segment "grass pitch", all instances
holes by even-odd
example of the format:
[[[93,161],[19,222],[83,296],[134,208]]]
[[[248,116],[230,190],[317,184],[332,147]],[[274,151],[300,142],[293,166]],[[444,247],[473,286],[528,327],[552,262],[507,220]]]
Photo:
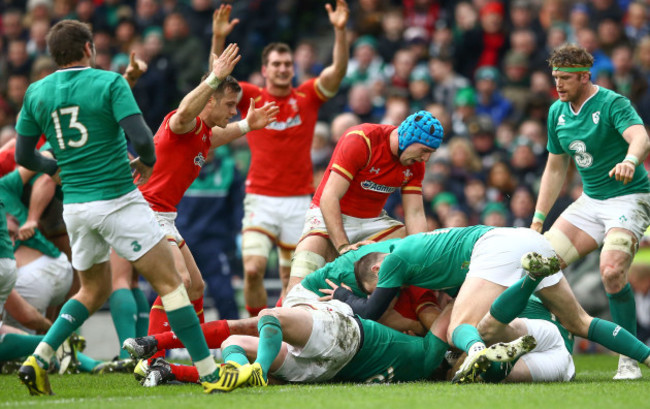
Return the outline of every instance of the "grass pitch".
[[[155,388],[143,388],[128,374],[112,374],[96,376],[86,374],[49,377],[56,395],[49,397],[31,397],[15,375],[0,375],[0,408],[73,408],[188,409],[203,409],[212,407],[246,409],[270,408],[295,409],[400,408],[415,409],[466,409],[481,408],[486,409],[511,408],[522,409],[553,408],[589,409],[606,408],[649,408],[650,371],[643,366],[644,378],[637,381],[612,381],[618,358],[607,355],[577,355],[575,359],[577,370],[576,380],[569,383],[496,385],[481,384],[460,386],[444,383],[410,383],[386,385],[327,384],[323,385],[290,385],[240,389],[228,394],[204,395],[198,385],[163,386]]]

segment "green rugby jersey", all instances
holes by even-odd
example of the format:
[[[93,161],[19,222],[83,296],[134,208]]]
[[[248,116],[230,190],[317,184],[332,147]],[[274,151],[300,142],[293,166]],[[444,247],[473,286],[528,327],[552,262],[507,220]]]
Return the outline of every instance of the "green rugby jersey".
[[[530,298],[523,312],[519,316],[519,317],[531,319],[536,319],[548,321],[555,325],[558,329],[564,341],[566,347],[569,353],[573,355],[574,339],[572,334],[567,331],[567,329],[562,326],[554,315],[544,306],[539,298],[534,295],[530,297]]]
[[[556,101],[550,108],[548,118],[548,141],[547,148],[550,153],[557,154],[568,153],[573,159],[582,178],[584,193],[592,198],[600,200],[629,194],[650,192],[650,184],[646,170],[642,163],[637,167],[632,181],[626,185],[609,177],[609,171],[625,158],[629,145],[622,136],[623,131],[633,125],[643,125],[643,122],[627,98],[600,86],[598,91],[584,103],[578,112],[573,111],[569,102]]]
[[[457,228],[446,228],[408,236],[396,244],[391,254],[387,255],[380,267],[377,288],[395,288],[404,285],[411,285],[434,290],[445,290],[461,286],[469,269],[469,263],[474,246],[477,240],[494,227],[480,225],[471,227]]]
[[[126,138],[118,122],[126,117],[141,113],[125,79],[116,73],[85,67],[74,67],[58,71],[30,85],[26,93],[16,129],[20,135],[38,138],[43,132],[52,147],[60,169],[65,203],[78,203],[114,199],[135,189],[132,179],[126,147]]]
[[[14,171],[0,178],[0,195],[5,206],[4,211],[13,215],[21,225],[26,222],[28,214],[28,210],[21,200],[24,187],[23,182],[18,170]],[[38,229],[35,229],[35,234],[29,239],[24,241],[16,240],[13,251],[22,245],[35,249],[48,256],[56,258],[61,254],[60,250],[52,243],[44,237]]]
[[[6,212],[3,201],[5,196],[0,196],[0,259],[5,258],[14,259],[13,249],[11,240],[9,236],[8,231],[6,219]]]
[[[424,337],[410,336],[370,320],[360,319],[364,335],[363,342],[359,350],[350,362],[338,372],[334,379],[340,381],[378,383],[422,380],[430,378],[444,358],[448,345],[430,332]]]
[[[389,253],[395,245],[401,239],[391,239],[362,246],[358,249],[353,251],[348,251],[323,267],[310,274],[301,281],[301,284],[307,289],[321,296],[325,295],[318,290],[323,289],[329,289],[330,287],[325,280],[328,279],[339,285],[343,282],[350,287],[355,295],[364,298],[368,296],[360,290],[357,285],[354,273],[354,263],[367,254],[373,252]]]

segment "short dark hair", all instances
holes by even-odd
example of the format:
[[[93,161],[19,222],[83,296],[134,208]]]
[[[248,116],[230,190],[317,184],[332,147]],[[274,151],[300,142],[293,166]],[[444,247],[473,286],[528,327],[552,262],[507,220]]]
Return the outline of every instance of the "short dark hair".
[[[594,62],[594,58],[586,49],[575,44],[566,44],[554,49],[548,61],[550,67],[592,67]]]
[[[87,24],[74,20],[62,20],[53,26],[50,30],[47,36],[47,43],[52,57],[58,66],[64,66],[74,62],[79,61],[84,58],[84,48],[86,43],[93,45],[93,38],[91,30]]]
[[[378,262],[385,254],[381,252],[372,252],[363,256],[357,261],[354,264],[354,272],[357,285],[362,292],[369,294],[364,285],[364,283],[367,283],[375,279],[374,273],[372,271],[372,266]]]
[[[285,43],[277,42],[268,44],[263,50],[262,53],[262,66],[267,65],[269,56],[271,52],[275,51],[279,53],[291,53],[292,51],[289,45]]]
[[[232,76],[228,75],[225,80],[219,83],[218,87],[214,91],[213,95],[217,98],[221,97],[225,94],[226,90],[230,90],[235,93],[239,93],[242,89],[240,85],[236,79]],[[205,81],[210,73],[206,73],[202,76],[201,81]]]

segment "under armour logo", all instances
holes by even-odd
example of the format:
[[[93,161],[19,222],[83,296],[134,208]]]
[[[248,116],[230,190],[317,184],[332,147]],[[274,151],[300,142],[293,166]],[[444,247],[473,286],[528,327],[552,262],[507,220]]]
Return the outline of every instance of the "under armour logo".
[[[369,171],[369,173],[379,174],[380,170],[379,168],[372,167]]]

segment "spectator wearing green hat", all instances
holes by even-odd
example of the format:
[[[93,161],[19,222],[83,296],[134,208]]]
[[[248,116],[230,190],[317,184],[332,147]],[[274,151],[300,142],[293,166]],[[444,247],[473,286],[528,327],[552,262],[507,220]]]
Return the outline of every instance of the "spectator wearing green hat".
[[[490,66],[485,66],[478,69],[475,74],[475,82],[477,94],[477,102],[475,110],[477,114],[489,115],[492,119],[494,125],[498,127],[503,121],[511,117],[514,112],[512,103],[505,98],[499,91],[500,74],[496,67]]]
[[[344,86],[349,87],[361,83],[371,86],[377,82],[384,80],[383,74],[384,66],[384,62],[377,52],[377,42],[373,36],[365,35],[358,38],[353,45],[353,54],[348,63],[346,75],[343,81]]]
[[[498,202],[489,202],[485,207],[483,211],[481,216],[482,224],[489,226],[502,227],[508,226],[509,213],[506,207],[502,203]]]
[[[469,130],[468,123],[471,118],[475,117],[476,97],[476,93],[472,87],[465,87],[467,88],[458,89],[454,98],[454,108],[452,112],[452,128],[455,134],[462,135],[468,135]]]

